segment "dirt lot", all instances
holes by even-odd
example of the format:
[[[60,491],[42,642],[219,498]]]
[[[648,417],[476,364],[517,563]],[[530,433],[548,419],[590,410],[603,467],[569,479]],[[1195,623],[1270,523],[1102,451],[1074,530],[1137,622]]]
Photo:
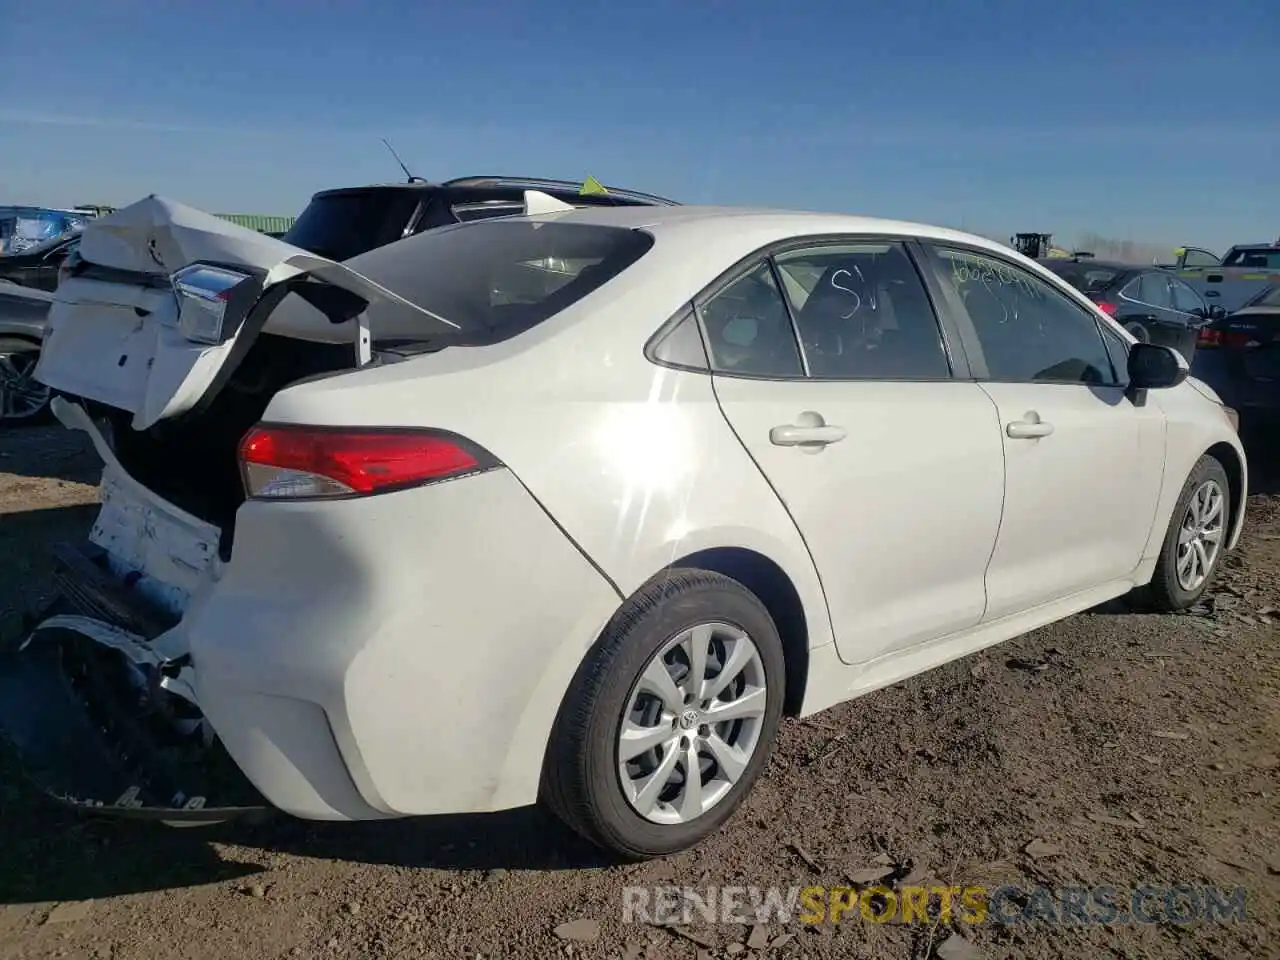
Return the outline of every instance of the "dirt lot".
[[[612,867],[534,810],[489,817],[366,825],[307,824],[286,820],[255,827],[176,830],[80,819],[51,809],[22,785],[10,763],[0,768],[0,958],[175,958],[376,957],[880,958],[969,957],[1280,957],[1280,611],[1280,473],[1273,464],[1251,501],[1247,542],[1225,569],[1208,604],[1189,615],[1168,618],[1105,611],[1084,615],[806,721],[788,723],[767,776],[729,829],[698,850],[661,863]],[[1122,894],[1142,884],[1245,887],[1248,897],[1245,921],[1068,926],[1050,924],[870,923],[854,915],[839,926],[694,924],[677,930],[621,921],[625,886],[841,885],[876,867],[890,884],[903,881],[1018,888],[1114,885]],[[39,545],[58,537],[82,537],[93,519],[94,458],[65,430],[44,428],[0,436],[0,629],[11,637],[20,629],[17,612],[35,606],[51,589]]]

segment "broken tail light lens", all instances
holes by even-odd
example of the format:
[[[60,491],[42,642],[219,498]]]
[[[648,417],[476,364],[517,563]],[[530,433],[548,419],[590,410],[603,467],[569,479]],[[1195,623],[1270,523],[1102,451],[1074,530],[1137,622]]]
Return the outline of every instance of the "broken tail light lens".
[[[214,345],[221,343],[226,339],[226,311],[233,291],[241,283],[250,279],[250,275],[226,268],[205,264],[195,264],[181,269],[171,277],[171,283],[178,299],[179,311],[178,330],[185,338],[193,342]]]
[[[500,465],[487,451],[456,435],[434,430],[345,429],[268,425],[255,426],[241,441],[239,457],[246,496],[261,500],[346,498],[399,490],[485,471]]]

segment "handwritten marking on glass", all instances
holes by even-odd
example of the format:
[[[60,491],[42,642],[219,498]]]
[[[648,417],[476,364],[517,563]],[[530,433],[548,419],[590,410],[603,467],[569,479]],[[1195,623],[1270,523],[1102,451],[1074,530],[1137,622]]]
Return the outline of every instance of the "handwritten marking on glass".
[[[830,284],[834,289],[847,293],[854,298],[854,305],[850,312],[841,316],[841,320],[847,320],[853,317],[862,306],[862,296],[852,289],[841,285],[836,281],[842,274],[852,279],[853,274],[850,270],[842,268],[831,275]],[[865,286],[866,281],[859,267],[855,264],[854,269],[858,277]],[[874,299],[871,305],[875,309]]]

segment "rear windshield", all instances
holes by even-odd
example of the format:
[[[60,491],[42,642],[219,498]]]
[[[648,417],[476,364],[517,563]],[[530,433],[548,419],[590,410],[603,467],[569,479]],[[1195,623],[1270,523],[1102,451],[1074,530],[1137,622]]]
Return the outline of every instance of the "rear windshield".
[[[1237,249],[1231,251],[1224,257],[1222,266],[1227,267],[1256,268],[1261,269],[1280,270],[1280,249],[1250,249],[1241,250]]]
[[[1094,265],[1070,263],[1072,264],[1047,264],[1048,268],[1077,289],[1085,293],[1100,292],[1108,288],[1118,279],[1124,275],[1124,271]]]
[[[647,233],[626,228],[573,223],[493,219],[429,231],[356,259],[348,266],[424,308],[458,325],[462,331],[442,333],[439,327],[424,319],[381,319],[371,313],[371,334],[383,347],[401,343],[486,345],[508,339],[552,317],[619,275],[653,247],[653,238]]]
[[[287,243],[339,262],[401,238],[417,205],[418,197],[414,191],[394,189],[346,192],[316,195],[283,238]]]
[[[1280,285],[1268,289],[1247,304],[1247,306],[1254,307],[1280,307]]]

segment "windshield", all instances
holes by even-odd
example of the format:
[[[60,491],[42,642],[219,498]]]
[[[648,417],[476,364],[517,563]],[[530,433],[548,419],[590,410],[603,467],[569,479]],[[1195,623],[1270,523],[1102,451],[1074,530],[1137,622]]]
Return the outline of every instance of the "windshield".
[[[284,241],[305,250],[336,261],[342,261],[381,246],[401,239],[417,204],[418,198],[415,191],[396,189],[374,189],[316,195],[284,237]]]
[[[444,335],[437,327],[426,327],[419,320],[399,321],[399,328],[391,328],[371,318],[373,338],[386,345],[404,341],[478,345],[496,343],[526,331],[572,305],[626,270],[653,246],[653,238],[647,233],[625,228],[573,223],[496,219],[433,230],[353,259],[347,266],[462,328]]]
[[[1094,265],[1073,263],[1059,264],[1045,264],[1053,272],[1077,289],[1085,293],[1099,293],[1111,287],[1126,271]]]
[[[1236,267],[1280,270],[1280,249],[1272,249],[1260,248],[1258,249],[1233,249],[1223,258],[1222,267]]]

